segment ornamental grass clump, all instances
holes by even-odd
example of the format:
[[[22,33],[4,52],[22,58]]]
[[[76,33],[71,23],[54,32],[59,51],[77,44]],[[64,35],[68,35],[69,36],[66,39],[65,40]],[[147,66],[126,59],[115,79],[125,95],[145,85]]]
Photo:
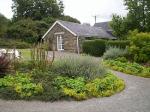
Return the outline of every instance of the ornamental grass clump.
[[[33,69],[39,69],[45,71],[50,64],[51,66],[54,60],[54,52],[53,50],[53,55],[51,59],[49,59],[48,48],[45,47],[44,44],[49,44],[49,41],[45,41],[42,43],[38,43],[38,44],[33,46],[33,49],[31,49],[31,64]]]
[[[106,68],[104,68],[101,62],[96,60],[93,58],[89,56],[82,56],[78,57],[75,57],[65,58],[61,60],[57,60],[52,64],[54,65],[50,68],[53,72],[57,73],[70,77],[76,77],[81,76],[87,79],[92,79],[96,77],[103,77],[107,72]]]
[[[104,53],[103,58],[104,59],[116,59],[116,58],[125,56],[127,54],[127,50],[125,49],[115,47],[111,47]]]

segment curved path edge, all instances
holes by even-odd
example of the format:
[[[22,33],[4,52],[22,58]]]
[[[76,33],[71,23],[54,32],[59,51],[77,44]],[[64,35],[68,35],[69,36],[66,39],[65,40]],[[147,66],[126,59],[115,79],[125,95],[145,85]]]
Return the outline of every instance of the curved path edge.
[[[10,101],[0,100],[0,112],[150,112],[150,79],[129,75],[124,74],[119,72],[113,71],[115,74],[125,80],[126,86],[126,88],[121,92],[110,97],[100,98],[95,98],[80,102],[74,101],[65,101],[50,103],[52,102],[48,102],[30,101],[31,102],[25,101]]]

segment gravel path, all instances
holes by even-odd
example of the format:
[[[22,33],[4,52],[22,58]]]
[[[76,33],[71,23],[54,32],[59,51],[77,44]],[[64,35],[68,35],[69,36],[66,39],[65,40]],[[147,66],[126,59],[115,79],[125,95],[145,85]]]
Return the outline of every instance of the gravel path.
[[[74,101],[64,101],[51,103],[49,102],[42,102],[34,101],[30,102],[24,101],[8,101],[0,100],[0,112],[150,112],[150,79],[147,79],[143,78],[124,74],[119,72],[115,72],[118,76],[124,79],[126,83],[126,89],[122,92],[112,96],[111,97],[99,98],[90,99],[85,101],[80,102]]]

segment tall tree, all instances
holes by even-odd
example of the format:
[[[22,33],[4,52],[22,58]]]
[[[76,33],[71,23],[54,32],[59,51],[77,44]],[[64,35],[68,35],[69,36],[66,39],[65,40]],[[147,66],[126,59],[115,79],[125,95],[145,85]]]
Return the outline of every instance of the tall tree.
[[[34,21],[30,19],[23,19],[16,22],[13,22],[11,26],[8,28],[7,33],[7,38],[10,39],[16,39],[24,41],[30,43],[34,43],[38,41],[43,35],[47,30],[49,27],[49,25],[43,21],[37,21],[39,20]]]
[[[120,39],[121,38],[127,33],[125,27],[124,28],[125,22],[124,24],[125,18],[118,15],[114,14],[111,22],[110,21],[110,25],[113,30],[113,34]]]
[[[0,37],[4,37],[8,27],[10,20],[5,17],[4,15],[0,14]]]
[[[79,22],[78,20],[69,16],[66,16],[63,14],[64,10],[64,6],[62,0],[12,0],[13,2],[12,11],[13,9],[14,15],[13,20],[11,26],[8,28],[7,33],[7,37],[13,39],[17,39],[25,41],[29,43],[33,43],[39,40],[44,34],[49,27],[58,19],[60,19],[68,21]]]
[[[146,17],[147,11],[146,9],[148,4],[147,3],[148,0],[125,0],[125,6],[126,4],[128,11],[129,9],[129,12],[127,16],[127,18],[131,20],[133,22],[131,23],[135,23],[133,25],[135,28],[140,30],[141,31],[145,31],[146,29]]]
[[[122,17],[119,17],[119,19],[123,26],[115,26],[116,22],[116,18],[113,17],[111,24],[112,27],[115,33],[113,34],[118,34],[118,31],[115,29],[122,29],[120,28],[124,27],[124,31],[123,31],[126,35],[129,30],[131,30],[138,29],[139,31],[146,32],[146,31],[149,32],[150,30],[150,0],[124,0],[125,5],[127,6],[127,10],[129,11],[127,15],[127,17],[125,17],[125,18],[121,20]]]
[[[61,0],[12,0],[13,2],[12,11],[13,9],[14,15],[14,19],[20,20],[21,19],[30,18],[34,20],[40,20],[45,17],[51,16],[52,17],[58,17],[62,15],[63,15],[64,8],[63,3]]]

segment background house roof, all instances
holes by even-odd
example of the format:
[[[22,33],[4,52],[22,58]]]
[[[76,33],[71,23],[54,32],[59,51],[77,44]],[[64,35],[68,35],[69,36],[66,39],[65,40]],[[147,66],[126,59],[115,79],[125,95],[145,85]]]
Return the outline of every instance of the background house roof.
[[[95,22],[94,27],[98,27],[103,29],[107,31],[112,31],[111,27],[109,25],[109,20],[108,22],[104,22],[96,23]]]
[[[70,22],[59,20],[58,19],[58,23],[62,24],[64,26],[68,29],[75,33],[77,36],[82,37],[96,37],[110,39],[117,39],[114,37],[106,31],[104,29],[100,28],[87,25],[84,25],[76,23]]]

